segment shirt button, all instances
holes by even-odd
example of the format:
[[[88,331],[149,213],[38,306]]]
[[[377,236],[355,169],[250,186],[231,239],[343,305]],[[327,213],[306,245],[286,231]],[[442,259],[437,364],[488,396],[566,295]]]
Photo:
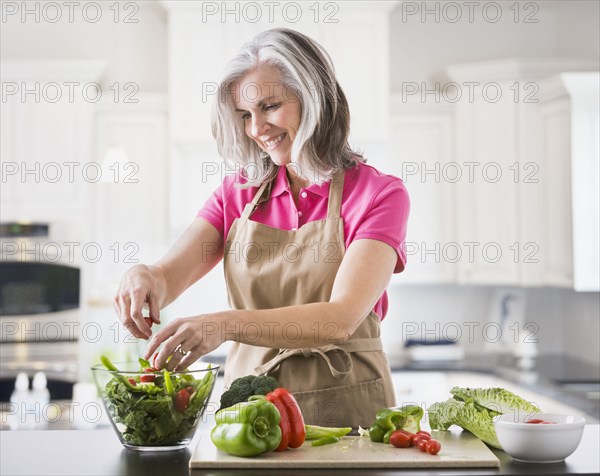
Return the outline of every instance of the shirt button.
[[[300,217],[304,216],[303,215],[301,211],[298,211],[298,216]]]
[[[307,193],[306,192],[302,192],[301,195],[302,198],[306,198],[307,197]]]

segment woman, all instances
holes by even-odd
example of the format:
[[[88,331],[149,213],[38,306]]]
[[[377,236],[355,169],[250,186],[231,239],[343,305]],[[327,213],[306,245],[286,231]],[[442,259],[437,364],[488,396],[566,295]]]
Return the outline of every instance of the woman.
[[[229,64],[213,108],[213,131],[221,156],[241,167],[239,172],[226,178],[199,212],[196,219],[163,258],[153,266],[138,265],[126,273],[114,302],[121,321],[137,338],[151,338],[151,330],[140,312],[147,301],[152,321],[159,323],[159,311],[223,259],[231,310],[174,320],[154,335],[146,348],[147,359],[162,345],[155,364],[170,370],[184,368],[227,340],[234,341],[225,366],[225,387],[239,376],[268,373],[295,394],[307,423],[340,426],[369,425],[378,409],[395,405],[389,365],[380,341],[380,322],[387,310],[386,288],[393,272],[403,271],[405,260],[404,242],[409,205],[408,195],[400,179],[378,172],[348,147],[349,111],[346,98],[335,78],[332,62],[321,46],[301,33],[277,28],[258,34]]]

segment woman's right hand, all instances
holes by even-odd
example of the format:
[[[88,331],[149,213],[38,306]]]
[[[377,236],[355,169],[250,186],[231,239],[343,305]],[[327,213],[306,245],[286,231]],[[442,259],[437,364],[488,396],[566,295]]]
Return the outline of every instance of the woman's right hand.
[[[153,323],[160,324],[159,310],[158,287],[156,272],[146,265],[136,265],[128,270],[124,275],[120,283],[118,290],[114,299],[114,307],[121,322],[128,331],[137,338],[146,339],[150,338],[152,334],[151,327],[144,319],[142,312],[145,303],[147,303],[149,308],[149,315]]]

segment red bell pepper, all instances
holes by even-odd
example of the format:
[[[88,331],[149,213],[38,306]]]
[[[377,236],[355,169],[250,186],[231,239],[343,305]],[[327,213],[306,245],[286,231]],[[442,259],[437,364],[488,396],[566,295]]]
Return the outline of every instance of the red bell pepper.
[[[284,388],[279,387],[265,396],[265,399],[273,403],[281,415],[280,426],[282,434],[282,438],[279,447],[274,451],[283,451],[289,448],[298,448],[304,443],[306,435],[306,431],[302,414],[299,406],[294,397]]]

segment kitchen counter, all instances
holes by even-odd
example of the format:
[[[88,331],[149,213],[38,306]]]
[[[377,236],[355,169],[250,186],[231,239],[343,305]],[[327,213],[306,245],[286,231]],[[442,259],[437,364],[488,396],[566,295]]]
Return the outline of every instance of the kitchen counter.
[[[433,361],[421,362],[413,362],[390,357],[390,364],[393,371],[415,371],[472,372],[495,376],[559,401],[576,408],[600,421],[600,366],[587,363],[559,355],[540,355],[535,361],[535,367],[530,370],[522,370],[517,367],[516,359],[511,355],[489,354],[467,354],[463,360],[440,362]]]
[[[28,475],[95,476],[108,475],[112,476],[125,475],[167,475],[172,476],[185,475],[198,476],[206,474],[216,475],[251,474],[295,475],[304,474],[313,475],[338,474],[342,475],[364,474],[365,470],[287,470],[280,468],[275,471],[260,470],[256,471],[208,470],[190,470],[187,465],[192,454],[191,449],[174,452],[154,453],[142,453],[124,449],[111,429],[99,430],[41,431],[23,431],[1,432],[0,437],[0,474],[8,476]],[[581,445],[564,463],[550,464],[526,464],[513,462],[503,451],[493,450],[500,461],[500,469],[489,468],[433,470],[369,470],[370,475],[388,475],[400,474],[404,476],[415,475],[520,475],[537,474],[541,475],[562,474],[599,474],[600,462],[597,449],[600,445],[600,425],[586,425]],[[209,430],[205,422],[198,431]],[[198,437],[189,447],[194,448]]]

